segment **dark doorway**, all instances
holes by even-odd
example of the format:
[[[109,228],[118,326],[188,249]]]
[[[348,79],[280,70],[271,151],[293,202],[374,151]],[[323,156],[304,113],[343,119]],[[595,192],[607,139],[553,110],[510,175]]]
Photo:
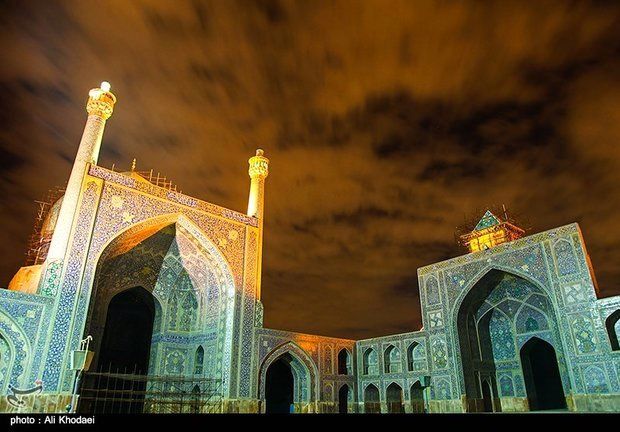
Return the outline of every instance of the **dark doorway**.
[[[526,387],[527,394],[531,411],[540,410],[562,409],[566,408],[566,401],[563,389],[555,351],[552,345],[545,341],[534,337],[527,342],[522,348],[520,354]]]
[[[265,390],[266,406],[266,413],[288,413],[292,412],[291,406],[294,399],[294,378],[289,364],[282,357],[270,365],[266,374],[266,386]]]
[[[114,296],[108,305],[106,321],[97,362],[97,370],[107,373],[107,379],[91,374],[84,375],[79,410],[86,413],[142,413],[144,406],[144,394],[148,380],[139,377],[148,374],[149,361],[155,311],[155,305],[153,295],[139,286],[122,292]]]
[[[379,392],[378,388],[372,384],[369,384],[364,391],[364,413],[381,413],[381,408]]]
[[[400,413],[404,412],[402,401],[402,388],[395,383],[391,383],[386,390],[386,397],[387,403],[388,413]]]
[[[410,394],[412,409],[412,413],[425,413],[424,398],[424,390],[419,380],[410,387]]]
[[[489,384],[488,381],[483,381],[482,384],[483,407],[483,412],[493,412],[493,399],[491,389]]]
[[[348,405],[349,389],[348,385],[345,384],[340,388],[339,393],[339,397],[338,401],[339,403],[339,408],[338,412],[342,414],[344,414],[348,413]]]
[[[100,349],[98,365],[99,370],[146,375],[148,370],[152,333],[155,311],[154,301],[152,295],[140,286],[122,292],[113,297],[108,306],[106,322]]]

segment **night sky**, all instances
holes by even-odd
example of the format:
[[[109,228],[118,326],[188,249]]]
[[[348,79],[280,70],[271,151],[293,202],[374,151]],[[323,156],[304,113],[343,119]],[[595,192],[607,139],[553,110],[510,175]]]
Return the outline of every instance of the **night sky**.
[[[267,183],[263,283],[265,326],[326,335],[359,338],[416,330],[420,325],[416,268],[465,253],[455,242],[455,228],[488,206],[506,205],[533,233],[577,221],[582,228],[603,296],[620,293],[620,35],[620,2],[525,1],[296,1],[5,1],[0,2],[0,175],[2,238],[0,245],[0,284],[5,287],[22,262],[36,211],[34,200],[42,198],[50,187],[66,183],[86,119],[85,106],[88,90],[107,79],[118,98],[115,114],[107,124],[99,165],[128,169],[135,156],[140,170],[153,168],[173,179],[185,193],[235,210],[246,211],[249,186],[247,159],[261,146],[271,161]]]

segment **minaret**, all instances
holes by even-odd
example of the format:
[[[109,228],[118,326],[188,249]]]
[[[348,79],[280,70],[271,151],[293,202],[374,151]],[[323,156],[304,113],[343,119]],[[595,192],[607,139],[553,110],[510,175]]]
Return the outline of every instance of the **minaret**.
[[[256,156],[251,157],[249,160],[249,168],[248,172],[251,179],[251,185],[247,212],[248,216],[252,216],[257,218],[262,227],[262,223],[264,208],[264,189],[265,179],[268,175],[268,166],[269,160],[263,156],[265,152],[261,149],[256,149]]]
[[[259,231],[257,258],[257,289],[256,298],[260,300],[260,290],[262,259],[263,220],[264,212],[264,198],[265,180],[268,175],[268,168],[269,160],[265,157],[263,149],[256,149],[256,155],[249,159],[249,168],[248,172],[251,179],[251,183],[247,215],[257,218]]]
[[[64,258],[81,191],[82,183],[88,164],[97,164],[99,152],[106,121],[112,114],[117,99],[110,91],[110,83],[102,82],[99,88],[90,89],[86,109],[88,116],[86,124],[68,182],[46,260],[56,260]]]

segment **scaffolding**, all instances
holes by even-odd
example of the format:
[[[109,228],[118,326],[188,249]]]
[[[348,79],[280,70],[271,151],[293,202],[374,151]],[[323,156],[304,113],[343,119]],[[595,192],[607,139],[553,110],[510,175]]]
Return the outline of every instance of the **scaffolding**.
[[[56,187],[49,190],[44,198],[40,200],[34,200],[38,207],[32,232],[27,243],[25,265],[28,266],[42,264],[46,259],[54,229],[46,230],[46,221],[55,203],[64,195],[65,189],[60,187]],[[131,172],[137,174],[145,180],[154,185],[174,192],[181,193],[176,184],[165,176],[158,172],[156,174],[153,169],[146,171],[139,171],[135,170],[135,158],[132,164]],[[117,172],[114,163],[111,168],[111,171]],[[119,172],[124,175],[127,172]]]
[[[182,193],[182,191],[178,190],[177,185],[173,183],[173,181],[169,179],[165,176],[158,172],[156,174],[152,168],[148,171],[141,171],[135,170],[135,158],[132,163],[132,167],[131,172],[136,174],[143,178],[150,183],[156,186],[175,192]],[[111,171],[116,172],[114,163],[111,167]]]
[[[156,413],[160,414],[181,413],[219,413],[222,409],[222,397],[221,380],[203,376],[146,375],[108,372],[85,372],[82,381],[79,398],[78,412],[83,413],[111,414],[116,413]]]
[[[513,241],[523,237],[526,231],[516,225],[515,220],[509,217],[505,206],[503,204],[501,209],[487,210],[484,214],[481,219],[471,218],[461,226],[457,228],[456,239],[459,244],[467,248],[469,252],[476,252],[492,248],[500,244]],[[503,217],[495,216],[502,213]],[[477,212],[478,216],[481,213]]]
[[[25,266],[42,264],[46,259],[53,232],[53,230],[42,230],[46,228],[45,223],[55,203],[64,195],[65,188],[56,187],[47,191],[47,195],[41,200],[34,201],[38,206],[32,234],[29,239],[27,244]]]

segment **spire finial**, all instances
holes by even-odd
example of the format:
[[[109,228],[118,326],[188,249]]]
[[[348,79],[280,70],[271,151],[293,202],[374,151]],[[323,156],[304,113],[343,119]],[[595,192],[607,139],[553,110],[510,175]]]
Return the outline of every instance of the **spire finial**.
[[[111,91],[111,86],[109,82],[103,81],[98,88],[94,88],[89,91],[89,97],[86,108],[89,115],[95,115],[106,120],[112,115],[116,99],[115,95]]]
[[[131,168],[132,173],[134,170],[135,172],[136,164],[136,158],[133,158]]]

